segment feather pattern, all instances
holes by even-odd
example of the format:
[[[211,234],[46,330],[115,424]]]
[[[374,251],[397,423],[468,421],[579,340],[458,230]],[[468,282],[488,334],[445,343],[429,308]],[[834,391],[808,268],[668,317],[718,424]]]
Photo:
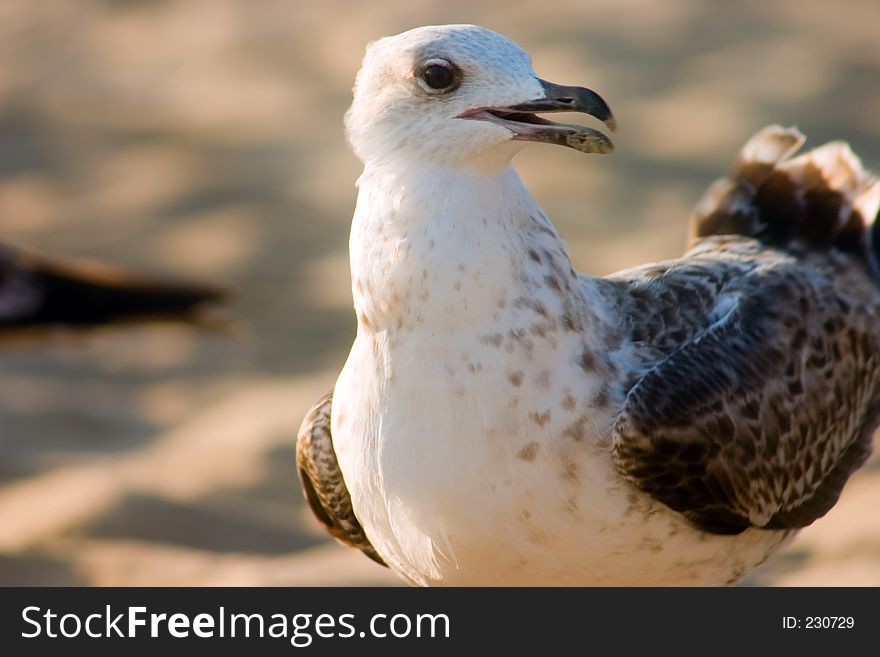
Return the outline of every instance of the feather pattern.
[[[629,388],[615,426],[614,454],[619,468],[629,480],[708,531],[733,534],[749,527],[796,528],[809,524],[833,507],[849,474],[868,458],[872,431],[880,418],[880,290],[871,278],[875,254],[869,237],[877,210],[877,184],[843,145],[825,146],[793,160],[784,159],[803,141],[797,131],[771,127],[758,134],[745,146],[730,177],[717,184],[696,211],[694,247],[678,261],[616,275],[625,282],[622,316],[633,315],[639,302],[648,304],[655,315],[673,319],[659,331],[643,325],[629,337],[659,356]]]
[[[593,91],[559,95],[561,87],[540,81],[521,47],[476,25],[420,27],[369,46],[346,121],[348,139],[364,164],[349,246],[357,336],[333,392],[305,423],[299,443],[306,495],[331,534],[362,549],[365,539],[388,566],[412,583],[454,585],[715,584],[735,582],[833,505],[850,473],[864,461],[880,412],[880,299],[877,223],[880,187],[845,144],[834,142],[794,158],[804,138],[797,130],[770,126],[747,142],[728,176],[711,187],[693,215],[690,250],[681,257],[599,278],[576,274],[565,244],[510,165],[525,136],[570,130],[518,112],[524,107],[557,109]],[[420,71],[440,60],[458,73],[460,84],[444,91],[420,82]]]
[[[367,538],[354,512],[349,494],[339,468],[332,441],[331,422],[332,393],[327,393],[307,414],[299,430],[296,445],[296,463],[303,491],[313,513],[332,536],[344,544],[356,548],[381,565],[385,565]]]

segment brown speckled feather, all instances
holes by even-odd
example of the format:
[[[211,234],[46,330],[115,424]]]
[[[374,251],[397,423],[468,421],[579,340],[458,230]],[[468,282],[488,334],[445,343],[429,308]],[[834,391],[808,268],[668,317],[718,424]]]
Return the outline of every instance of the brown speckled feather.
[[[880,419],[880,296],[873,237],[879,188],[845,146],[833,143],[793,160],[786,159],[801,143],[799,132],[773,127],[759,133],[744,148],[730,178],[716,183],[695,213],[692,250],[679,260],[622,272],[612,277],[622,324],[628,327],[627,347],[640,365],[626,380],[623,406],[615,425],[614,454],[619,469],[632,483],[712,533],[738,533],[751,526],[776,529],[804,527],[826,513],[835,503],[847,478],[868,457],[872,433]]]
[[[296,449],[296,462],[304,494],[315,516],[333,537],[345,544],[356,548],[381,565],[386,565],[373,547],[354,513],[350,496],[342,476],[333,446],[331,430],[331,414],[332,392],[321,398],[305,417],[298,433]]]

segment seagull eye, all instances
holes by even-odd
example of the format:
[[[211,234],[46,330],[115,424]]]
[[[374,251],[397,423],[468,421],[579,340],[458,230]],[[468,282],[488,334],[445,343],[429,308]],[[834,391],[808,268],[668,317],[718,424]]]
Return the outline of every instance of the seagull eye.
[[[423,70],[422,77],[425,82],[431,89],[438,90],[444,90],[448,88],[454,83],[455,77],[452,71],[449,67],[436,63],[431,63]]]

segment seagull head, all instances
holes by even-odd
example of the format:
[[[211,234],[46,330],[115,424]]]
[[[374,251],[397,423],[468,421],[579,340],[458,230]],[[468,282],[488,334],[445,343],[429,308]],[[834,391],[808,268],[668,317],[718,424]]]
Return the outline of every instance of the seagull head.
[[[612,143],[602,132],[585,126],[556,123],[538,115],[553,112],[582,112],[596,117],[613,131],[616,125],[608,105],[596,92],[583,87],[563,86],[540,79],[533,71],[529,55],[514,42],[495,32],[473,25],[424,26],[370,43],[354,86],[354,100],[346,115],[346,135],[356,154],[365,163],[402,159],[458,167],[472,165],[483,168],[505,166],[526,141],[563,145],[587,153],[606,153],[612,151]]]

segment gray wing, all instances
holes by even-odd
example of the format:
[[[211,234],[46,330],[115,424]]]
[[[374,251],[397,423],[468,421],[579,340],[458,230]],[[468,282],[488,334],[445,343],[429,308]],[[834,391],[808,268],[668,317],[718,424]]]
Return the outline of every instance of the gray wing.
[[[354,513],[350,496],[342,476],[333,446],[331,430],[331,415],[332,393],[323,397],[307,414],[298,433],[296,449],[296,461],[303,492],[315,516],[333,537],[345,544],[356,548],[381,565],[386,565],[369,541]]]
[[[748,238],[707,239],[699,248],[700,254],[651,269],[638,270],[629,280],[617,279],[622,326],[628,326],[628,345],[645,360],[627,381],[623,405],[614,427],[614,456],[620,472],[642,490],[681,513],[705,531],[736,534],[751,526],[778,529],[805,526],[826,513],[835,503],[848,476],[869,456],[871,435],[880,417],[880,321],[880,296],[876,285],[855,258],[817,254],[799,258],[766,248]]]

